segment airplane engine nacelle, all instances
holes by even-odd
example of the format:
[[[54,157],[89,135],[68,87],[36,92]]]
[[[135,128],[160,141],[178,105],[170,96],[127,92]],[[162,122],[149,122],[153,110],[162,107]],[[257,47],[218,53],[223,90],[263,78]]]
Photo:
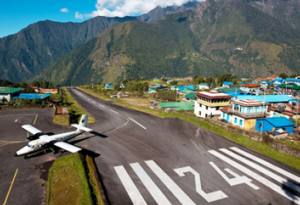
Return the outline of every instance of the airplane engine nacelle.
[[[27,139],[31,141],[34,140],[39,139],[41,136],[46,135],[50,136],[55,134],[51,132],[48,133],[36,133],[38,134],[28,136]]]
[[[39,137],[43,135],[42,133],[38,133],[38,134],[28,136],[27,139],[31,141],[34,140],[38,139]]]

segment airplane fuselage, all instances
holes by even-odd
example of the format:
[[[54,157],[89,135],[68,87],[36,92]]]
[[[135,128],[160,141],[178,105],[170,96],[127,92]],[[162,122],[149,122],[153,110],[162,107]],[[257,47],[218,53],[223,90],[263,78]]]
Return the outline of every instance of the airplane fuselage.
[[[25,155],[38,151],[42,149],[47,145],[51,143],[53,143],[57,141],[67,141],[83,133],[81,132],[83,131],[77,130],[76,131],[72,131],[70,132],[53,135],[51,136],[47,135],[43,135],[38,138],[38,139],[31,141],[24,147],[17,151],[16,154],[17,156],[21,156]]]

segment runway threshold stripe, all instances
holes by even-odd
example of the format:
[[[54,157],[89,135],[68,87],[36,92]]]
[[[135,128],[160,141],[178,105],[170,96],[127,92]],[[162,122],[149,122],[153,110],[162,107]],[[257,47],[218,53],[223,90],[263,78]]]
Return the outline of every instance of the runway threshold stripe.
[[[219,159],[227,163],[233,167],[237,169],[254,179],[268,187],[279,194],[292,201],[296,204],[300,205],[300,199],[299,197],[294,195],[286,190],[283,190],[282,187],[281,187],[262,176],[252,171],[246,167],[240,164],[218,152],[214,150],[209,150],[208,152]]]
[[[195,205],[195,204],[188,195],[184,192],[182,190],[164,171],[152,160],[148,160],[150,161],[146,161],[146,163],[148,166],[153,172],[165,185],[178,200],[181,204],[186,205]]]
[[[156,202],[160,205],[171,205],[170,201],[166,198],[166,197],[152,180],[149,176],[141,166],[140,164],[136,163],[135,163],[130,164],[130,165],[136,174],[147,189]]]
[[[283,169],[268,162],[260,158],[256,157],[256,156],[242,150],[236,147],[231,147],[230,149],[252,160],[256,161],[256,162],[265,166],[272,170],[285,176],[293,180],[298,183],[300,183],[300,177],[297,176]]]
[[[234,153],[226,149],[221,149],[219,150],[231,157],[239,161],[256,170],[273,179],[278,182],[282,184],[284,184],[291,189],[300,193],[300,187],[284,178],[276,174],[275,174],[267,169],[249,160]]]
[[[136,124],[145,130],[148,129],[140,123],[135,120],[132,118],[128,118],[128,119]]]
[[[137,188],[132,180],[123,166],[118,166],[114,168],[119,178],[128,194],[133,204],[134,205],[147,205],[143,197]]]
[[[18,173],[18,167],[15,171],[13,178],[11,182],[7,193],[5,199],[3,203],[3,205],[6,205],[10,194],[12,190],[16,177]]]

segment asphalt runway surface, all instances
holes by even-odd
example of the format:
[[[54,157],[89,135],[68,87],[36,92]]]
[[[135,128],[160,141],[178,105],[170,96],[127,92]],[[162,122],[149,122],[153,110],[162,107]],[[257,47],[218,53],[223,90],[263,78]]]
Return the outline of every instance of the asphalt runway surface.
[[[47,175],[47,170],[50,164],[55,158],[55,154],[49,154],[31,158],[25,160],[23,157],[14,157],[15,152],[26,144],[26,139],[27,133],[20,127],[24,124],[31,124],[44,131],[62,131],[62,128],[53,125],[51,121],[52,119],[52,109],[16,109],[14,110],[1,110],[0,113],[0,186],[0,204],[4,204],[5,200],[7,205],[26,205],[45,204],[45,182]]]
[[[230,142],[223,138],[176,119],[161,119],[142,113],[119,107],[110,103],[101,101],[72,88],[71,92],[78,102],[83,106],[96,118],[96,123],[90,127],[103,136],[95,136],[80,142],[76,145],[98,154],[95,160],[105,188],[110,204],[116,205],[137,204],[160,204],[164,205],[173,204],[229,204],[300,204],[299,199],[299,172],[278,163]],[[52,110],[31,109],[29,110],[14,110],[0,111],[0,203],[4,202],[7,197],[7,204],[45,204],[45,181],[47,174],[47,168],[56,157],[60,155],[51,153],[28,159],[14,157],[15,151],[25,145],[26,132],[21,128],[21,124],[32,124],[43,131],[60,132],[68,130],[52,124]]]
[[[118,205],[129,204],[185,204],[189,205],[198,204],[224,204],[228,205],[241,204],[300,204],[299,196],[300,190],[300,174],[296,171],[237,145],[223,138],[184,122],[174,119],[160,119],[143,113],[130,110],[102,101],[72,88],[71,92],[78,102],[88,110],[96,119],[96,124],[92,126],[94,130],[108,137],[105,138],[94,138],[81,142],[81,146],[99,154],[95,159],[105,187],[110,203]]]

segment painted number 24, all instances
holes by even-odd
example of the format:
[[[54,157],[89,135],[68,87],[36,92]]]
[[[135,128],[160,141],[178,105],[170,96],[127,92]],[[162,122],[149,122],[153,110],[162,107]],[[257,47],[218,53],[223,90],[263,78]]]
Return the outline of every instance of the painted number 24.
[[[208,193],[204,191],[201,185],[201,178],[199,173],[191,167],[189,166],[187,167],[179,168],[174,170],[180,177],[184,177],[188,172],[194,176],[196,192],[208,202],[212,202],[227,198],[228,196],[222,191],[221,190],[215,191]],[[229,178],[219,167],[212,162],[210,162],[210,164],[221,176],[230,186],[233,186],[241,184],[246,184],[255,190],[258,190],[259,188],[251,182],[252,180],[245,176],[241,176],[229,169],[225,169],[225,172],[226,171],[233,176],[233,178]]]

